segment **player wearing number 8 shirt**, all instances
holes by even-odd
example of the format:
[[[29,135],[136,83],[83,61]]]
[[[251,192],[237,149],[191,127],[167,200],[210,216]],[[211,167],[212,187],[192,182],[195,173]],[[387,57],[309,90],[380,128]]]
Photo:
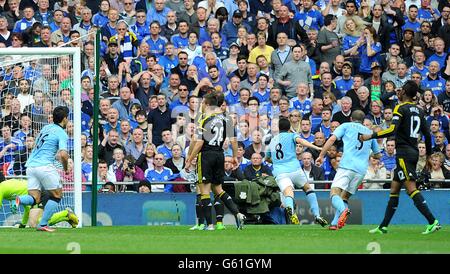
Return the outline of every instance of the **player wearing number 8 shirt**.
[[[307,176],[301,167],[296,155],[296,144],[300,144],[306,147],[320,150],[322,149],[301,138],[300,138],[298,134],[289,132],[291,127],[289,119],[284,118],[280,118],[279,123],[279,135],[274,136],[269,145],[269,149],[266,155],[267,160],[273,162],[273,174],[280,189],[283,194],[285,206],[287,222],[293,224],[299,224],[298,216],[294,213],[294,185],[304,190],[306,194],[307,200],[314,215],[316,223],[318,223],[322,226],[329,224],[325,219],[321,217],[316,195],[308,182]]]
[[[384,219],[378,227],[370,231],[370,233],[387,233],[387,228],[397,208],[399,201],[399,194],[403,184],[408,195],[412,198],[416,207],[425,217],[429,224],[426,229],[422,234],[429,234],[440,229],[440,224],[430,211],[423,196],[416,187],[416,167],[418,160],[418,144],[419,132],[425,137],[426,151],[428,157],[431,153],[431,139],[430,132],[425,119],[423,110],[413,103],[419,89],[418,85],[413,81],[409,79],[402,88],[396,91],[399,99],[402,103],[396,106],[393,112],[393,117],[391,126],[387,129],[376,133],[360,136],[360,140],[364,141],[373,138],[382,138],[394,135],[396,142],[396,166],[390,192],[390,198],[386,210]]]
[[[197,156],[198,161],[197,166],[197,170],[201,199],[202,209],[208,226],[207,230],[213,230],[211,211],[212,205],[210,195],[211,189],[214,193],[216,198],[220,199],[223,203],[235,216],[237,228],[242,229],[244,223],[245,217],[238,209],[232,199],[222,188],[225,173],[224,168],[224,158],[223,145],[227,136],[231,136],[231,141],[233,152],[233,161],[237,164],[236,155],[237,157],[237,143],[234,137],[234,131],[231,123],[227,123],[227,120],[218,106],[218,96],[213,93],[205,95],[202,104],[202,111],[205,115],[198,128],[195,139],[194,147],[187,157],[186,162],[185,169],[189,169],[193,158]]]

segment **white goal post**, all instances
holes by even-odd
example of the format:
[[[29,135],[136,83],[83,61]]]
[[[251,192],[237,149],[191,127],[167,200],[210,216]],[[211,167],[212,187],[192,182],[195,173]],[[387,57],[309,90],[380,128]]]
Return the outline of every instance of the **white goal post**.
[[[73,183],[66,179],[69,186],[67,195],[71,198],[64,205],[61,201],[62,206],[71,206],[79,220],[79,228],[82,224],[82,178],[81,163],[82,159],[81,142],[81,127],[82,123],[81,116],[81,52],[80,48],[71,47],[51,48],[40,48],[0,48],[0,70],[3,82],[1,91],[3,97],[4,93],[22,92],[18,86],[5,86],[5,83],[9,83],[14,80],[15,74],[14,67],[23,68],[31,68],[31,74],[23,74],[23,78],[32,77],[28,79],[30,86],[30,94],[33,95],[39,85],[44,81],[48,81],[42,73],[42,67],[52,65],[51,70],[51,77],[70,86],[64,88],[71,91],[71,97],[73,109],[73,120],[71,119],[73,126],[73,151],[71,157],[73,161],[73,174],[67,178],[73,178]],[[63,58],[69,62],[68,66],[67,75],[64,82],[61,77],[62,72],[60,63]],[[63,102],[61,98],[55,96],[51,98],[53,108]],[[39,126],[32,120],[32,126],[38,127],[36,131],[48,122],[45,122]],[[17,173],[10,175],[9,177],[16,177]],[[41,92],[46,95],[44,90],[38,90]],[[8,106],[1,106],[2,110]],[[62,89],[60,84],[58,91]],[[1,101],[5,102],[2,96]],[[2,119],[6,117],[2,114]],[[36,86],[32,85],[36,82]]]

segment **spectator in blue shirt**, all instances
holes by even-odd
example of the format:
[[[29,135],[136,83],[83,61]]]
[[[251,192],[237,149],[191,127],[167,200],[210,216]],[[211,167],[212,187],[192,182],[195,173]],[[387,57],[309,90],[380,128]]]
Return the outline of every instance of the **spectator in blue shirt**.
[[[311,0],[303,0],[303,9],[296,13],[294,17],[294,20],[299,22],[300,26],[306,30],[311,29],[315,29],[320,30],[320,29],[324,24],[324,18],[319,10],[313,9],[313,1]]]
[[[160,35],[161,29],[161,25],[158,21],[154,21],[150,23],[150,35],[145,37],[143,40],[145,42],[150,46],[150,54],[154,55],[159,58],[159,57],[163,55],[165,47],[165,44],[168,42],[166,38]]]
[[[440,70],[439,63],[436,61],[432,61],[428,67],[429,71],[428,75],[422,80],[421,85],[424,89],[430,89],[436,97],[440,95],[441,93],[445,92],[446,81],[438,74]]]
[[[413,30],[415,32],[419,32],[421,23],[418,19],[418,7],[415,5],[410,5],[408,9],[408,16],[406,20],[405,19],[405,23],[402,27],[402,30],[408,29],[408,28]]]
[[[151,184],[152,188],[152,192],[164,192],[168,193],[173,192],[173,184],[167,184],[163,185],[159,184],[154,184],[154,182],[158,182],[167,181],[173,179],[173,173],[171,169],[164,167],[165,161],[164,154],[158,153],[154,156],[153,161],[154,169],[147,169],[145,172],[145,177]]]
[[[163,143],[159,146],[157,148],[157,152],[161,154],[165,157],[166,160],[172,157],[172,147],[174,143],[174,142],[171,129],[164,129],[161,134],[161,136]]]
[[[136,22],[134,25],[130,26],[130,30],[133,31],[137,38],[139,43],[141,43],[141,42],[144,38],[145,37],[150,35],[150,25],[147,21],[146,18],[146,14],[144,10],[137,10],[136,13]]]
[[[102,0],[100,3],[100,9],[98,13],[94,14],[92,21],[94,25],[99,27],[100,28],[107,24],[108,22],[108,12],[110,9],[110,4],[108,0]]]
[[[36,22],[36,19],[34,17],[34,11],[32,7],[26,7],[23,11],[23,18],[16,22],[15,26],[12,32],[15,33],[21,33],[23,32],[30,27]]]
[[[171,10],[167,7],[165,5],[165,1],[163,0],[155,0],[154,4],[154,8],[152,5],[150,8],[147,12],[147,21],[149,22],[158,21],[161,25],[165,25],[167,22],[167,15]]]
[[[16,153],[22,150],[23,146],[22,142],[18,139],[12,138],[12,134],[10,126],[6,124],[3,124],[1,131],[3,139],[0,143],[0,168],[2,168],[4,164],[10,164],[13,160]]]

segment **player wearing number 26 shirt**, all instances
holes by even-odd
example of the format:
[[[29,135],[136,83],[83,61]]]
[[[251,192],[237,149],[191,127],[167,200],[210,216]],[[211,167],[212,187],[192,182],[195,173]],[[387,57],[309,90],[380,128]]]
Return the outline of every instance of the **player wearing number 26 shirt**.
[[[301,167],[296,155],[296,145],[300,144],[306,147],[313,148],[320,151],[322,149],[301,138],[300,138],[298,134],[289,132],[290,126],[290,121],[282,117],[279,121],[279,128],[280,134],[272,138],[266,158],[272,161],[273,165],[273,174],[280,189],[283,194],[285,207],[286,219],[288,223],[297,224],[299,223],[298,217],[294,212],[294,185],[304,190],[312,212],[315,217],[315,222],[323,226],[327,225],[327,221],[321,217],[317,201],[317,197],[309,183],[305,173]]]
[[[429,156],[431,152],[431,139],[430,132],[425,119],[423,110],[414,103],[419,88],[414,81],[408,80],[401,89],[396,90],[397,96],[402,103],[396,106],[393,112],[393,121],[391,125],[388,129],[372,134],[362,135],[359,139],[363,141],[373,138],[383,138],[391,135],[395,135],[396,145],[396,166],[390,192],[390,197],[383,220],[378,227],[370,231],[372,233],[378,233],[382,234],[387,233],[387,228],[398,206],[399,200],[399,195],[402,185],[405,187],[406,191],[413,201],[416,207],[427,220],[429,224],[423,234],[429,234],[440,229],[439,221],[435,218],[429,209],[424,198],[416,187],[416,167],[418,159],[418,139],[421,135],[425,137],[426,152]]]

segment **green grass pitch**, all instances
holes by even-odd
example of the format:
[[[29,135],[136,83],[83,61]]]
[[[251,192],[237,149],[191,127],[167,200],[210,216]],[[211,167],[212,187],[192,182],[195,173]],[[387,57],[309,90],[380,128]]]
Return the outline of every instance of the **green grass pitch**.
[[[209,254],[215,253],[224,254],[274,254],[285,253],[296,254],[300,253],[317,254],[342,254],[346,253],[369,254],[373,252],[379,252],[383,254],[396,253],[450,253],[450,229],[444,226],[441,230],[429,235],[422,235],[426,225],[394,225],[389,227],[389,233],[384,235],[377,235],[369,234],[368,230],[374,227],[365,225],[348,225],[338,231],[330,231],[317,225],[305,225],[301,226],[291,225],[249,225],[239,232],[232,226],[227,226],[227,230],[219,231],[190,231],[188,226],[127,226],[105,227],[88,227],[80,229],[59,229],[54,233],[38,232],[33,229],[0,229],[0,253],[70,253],[74,251],[83,254],[127,253],[138,254],[158,253],[169,254],[194,254],[198,253]]]

